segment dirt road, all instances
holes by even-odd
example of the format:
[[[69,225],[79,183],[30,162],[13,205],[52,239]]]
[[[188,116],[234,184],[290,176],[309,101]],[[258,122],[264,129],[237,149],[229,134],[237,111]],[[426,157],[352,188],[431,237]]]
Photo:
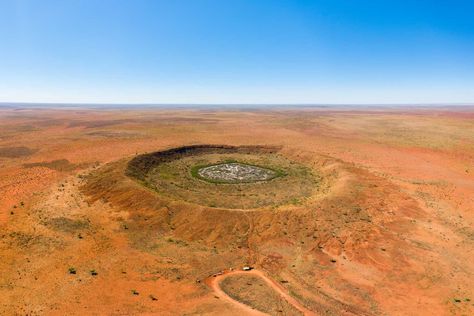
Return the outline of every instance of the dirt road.
[[[208,277],[205,282],[213,289],[218,297],[222,298],[246,311],[250,315],[266,315],[266,314],[255,309],[232,298],[226,293],[221,289],[220,284],[223,280],[231,275],[242,274],[248,275],[251,274],[255,275],[261,278],[275,291],[290,304],[305,315],[316,315],[315,313],[309,310],[288,294],[287,294],[285,289],[282,286],[266,276],[264,273],[258,270],[253,270],[249,271],[226,271],[219,275]]]

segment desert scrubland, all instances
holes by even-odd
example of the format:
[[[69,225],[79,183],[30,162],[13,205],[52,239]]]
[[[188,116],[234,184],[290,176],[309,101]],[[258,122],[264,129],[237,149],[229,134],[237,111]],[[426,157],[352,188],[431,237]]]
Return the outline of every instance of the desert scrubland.
[[[148,108],[94,109],[85,107],[40,109],[15,106],[0,108],[0,315],[113,315],[136,314],[178,315],[235,315],[268,313],[274,315],[474,315],[474,107],[336,107],[215,109],[211,108]],[[270,181],[230,183],[209,182],[195,176],[199,168],[222,162],[258,166]],[[254,269],[246,273],[241,271],[244,265]]]

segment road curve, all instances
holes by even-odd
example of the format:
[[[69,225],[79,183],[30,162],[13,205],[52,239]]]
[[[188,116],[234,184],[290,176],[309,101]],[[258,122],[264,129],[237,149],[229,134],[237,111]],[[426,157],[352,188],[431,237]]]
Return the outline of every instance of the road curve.
[[[225,271],[221,274],[208,277],[205,281],[206,284],[212,288],[217,296],[224,299],[240,308],[245,311],[250,315],[268,315],[255,309],[232,298],[226,293],[222,290],[220,286],[220,282],[230,275],[243,274],[252,274],[257,276],[261,278],[274,290],[279,294],[290,304],[305,315],[310,316],[316,316],[316,314],[305,307],[292,297],[286,291],[282,286],[266,276],[264,273],[258,270],[244,271]]]

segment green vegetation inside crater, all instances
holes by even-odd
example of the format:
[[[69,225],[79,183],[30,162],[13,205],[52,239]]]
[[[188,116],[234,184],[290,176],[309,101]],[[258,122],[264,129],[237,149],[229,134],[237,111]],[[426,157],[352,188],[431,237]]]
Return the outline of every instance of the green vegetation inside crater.
[[[144,185],[168,197],[207,206],[236,209],[247,209],[286,204],[293,204],[293,201],[303,201],[310,196],[318,186],[319,178],[309,168],[293,162],[278,154],[248,154],[234,153],[228,154],[210,153],[196,156],[187,156],[158,164],[148,172],[143,182]],[[270,179],[263,181],[252,181],[232,182],[210,179],[203,180],[199,173],[202,168],[231,163],[252,166],[272,171],[276,174]]]

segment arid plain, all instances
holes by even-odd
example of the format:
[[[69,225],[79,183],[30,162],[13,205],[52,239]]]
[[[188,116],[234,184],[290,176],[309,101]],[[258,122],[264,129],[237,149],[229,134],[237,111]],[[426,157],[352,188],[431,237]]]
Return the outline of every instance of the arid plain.
[[[213,108],[123,108],[119,109],[43,108],[0,107],[0,314],[5,315],[237,315],[266,313],[276,315],[474,315],[474,107],[330,107],[217,109]],[[260,165],[281,166],[282,176],[262,183],[218,184],[192,178],[190,168],[198,163],[216,163],[223,157]],[[153,170],[144,158],[185,146],[230,148],[231,153],[212,150],[171,161]],[[130,169],[130,161],[139,161],[150,173]],[[244,266],[252,267],[252,271],[241,271]]]

